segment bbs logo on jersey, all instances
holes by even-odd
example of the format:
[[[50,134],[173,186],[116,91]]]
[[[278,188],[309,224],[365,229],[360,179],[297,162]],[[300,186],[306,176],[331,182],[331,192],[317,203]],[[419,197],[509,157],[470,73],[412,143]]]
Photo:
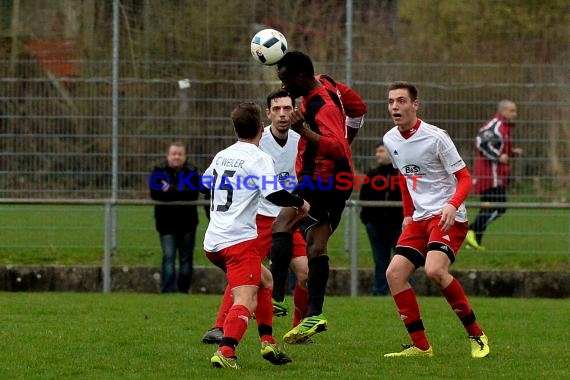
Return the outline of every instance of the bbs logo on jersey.
[[[421,170],[419,166],[415,165],[407,165],[403,167],[403,174],[406,175],[415,175],[420,174]]]
[[[291,185],[295,178],[290,175],[289,172],[285,171],[278,173],[277,175],[279,183],[284,187]]]

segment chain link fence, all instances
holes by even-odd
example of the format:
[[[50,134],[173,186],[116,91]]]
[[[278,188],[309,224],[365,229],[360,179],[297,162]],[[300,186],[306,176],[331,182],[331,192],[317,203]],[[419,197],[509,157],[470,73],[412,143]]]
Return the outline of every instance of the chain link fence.
[[[565,81],[570,75],[568,66],[532,65],[435,65],[402,64],[362,64],[353,66],[353,85],[368,103],[369,111],[364,128],[352,146],[356,169],[363,173],[373,162],[374,145],[392,125],[387,111],[386,89],[390,81],[404,79],[417,84],[420,91],[420,117],[447,130],[456,143],[465,160],[471,165],[474,156],[473,141],[479,127],[493,116],[499,99],[508,98],[518,103],[519,115],[514,135],[514,145],[524,148],[524,156],[513,160],[512,200],[548,202],[568,200],[570,163],[569,86]],[[110,62],[72,62],[81,77],[57,77],[41,68],[36,61],[16,62],[16,74],[10,75],[14,62],[0,61],[0,142],[2,162],[0,169],[0,193],[4,198],[104,198],[109,196],[111,175],[111,99]],[[274,67],[264,67],[247,62],[148,62],[157,73],[178,73],[169,77],[152,76],[137,78],[121,78],[119,108],[119,197],[131,199],[147,198],[146,178],[152,166],[163,158],[170,141],[180,140],[188,144],[190,161],[204,169],[216,152],[234,141],[229,114],[235,105],[244,100],[255,100],[264,106],[266,93],[278,87]],[[342,65],[317,65],[317,71],[329,73],[341,80],[346,76]],[[182,90],[178,87],[178,79],[189,78],[190,87]]]
[[[568,202],[570,185],[569,67],[565,65],[499,65],[495,64],[459,65],[354,63],[350,75],[353,85],[366,101],[369,108],[365,126],[352,146],[356,170],[362,172],[374,165],[374,145],[392,125],[387,111],[386,88],[393,80],[407,80],[416,84],[420,91],[420,117],[447,130],[470,167],[474,156],[473,142],[478,129],[484,121],[492,117],[499,99],[508,98],[518,103],[519,115],[514,135],[514,145],[523,148],[524,156],[513,160],[513,185],[508,197],[510,201],[540,203]],[[111,61],[67,60],[68,67],[58,71],[37,60],[13,61],[0,61],[0,197],[6,199],[108,199],[111,195],[112,140]],[[144,69],[138,77],[121,76],[120,81],[118,155],[119,200],[148,200],[147,179],[153,166],[164,158],[169,143],[177,139],[187,144],[190,161],[202,169],[206,168],[214,154],[235,141],[229,116],[234,106],[243,100],[254,100],[264,106],[266,94],[279,87],[274,68],[261,66],[249,61],[239,62],[187,61],[150,61],[137,63]],[[528,227],[528,221],[535,220],[531,210],[521,209],[505,215],[511,222],[498,222],[497,230],[490,229],[489,234],[495,238],[499,251],[522,251],[533,253],[541,250],[538,243],[545,232]],[[539,216],[553,225],[551,238],[558,242],[550,251],[568,253],[568,211],[546,209]],[[145,212],[146,224],[132,229],[129,239],[119,240],[119,246],[159,250],[157,242],[140,243],[154,229],[150,212]],[[25,250],[41,243],[11,241],[11,218],[3,218],[0,247]],[[347,76],[344,64],[316,62],[316,71],[329,73],[341,81]],[[501,233],[533,238],[517,248],[501,246]],[[36,224],[31,216],[27,222],[17,227],[34,235],[34,228],[48,228]],[[180,89],[178,80],[189,79],[190,88]],[[129,62],[121,62],[120,71],[130,73]],[[73,226],[73,214],[59,215]],[[83,247],[80,241],[73,244],[71,250]],[[48,245],[47,249],[58,249],[56,242]],[[506,231],[500,224],[510,226]]]

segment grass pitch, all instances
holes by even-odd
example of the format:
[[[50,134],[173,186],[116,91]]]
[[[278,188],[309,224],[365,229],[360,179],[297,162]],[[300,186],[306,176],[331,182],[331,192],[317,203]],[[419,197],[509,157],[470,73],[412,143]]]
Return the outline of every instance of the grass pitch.
[[[233,371],[210,368],[209,359],[217,346],[201,344],[200,338],[214,320],[221,296],[185,295],[41,293],[0,293],[0,379],[311,379],[498,379],[566,379],[569,375],[567,365],[570,342],[567,325],[570,312],[570,300],[485,298],[471,297],[470,301],[490,341],[491,357],[478,360],[471,358],[465,331],[442,297],[419,297],[424,323],[435,353],[434,358],[384,358],[382,354],[399,350],[400,344],[410,342],[390,297],[328,297],[325,302],[325,312],[329,321],[329,330],[314,337],[316,344],[309,346],[285,346],[286,351],[293,357],[293,364],[277,367],[260,358],[255,322],[251,322],[250,327],[238,349],[241,370]],[[274,331],[278,340],[290,328],[291,318],[275,318]]]
[[[103,258],[104,229],[103,206],[42,205],[0,205],[0,265],[101,265]],[[570,271],[570,221],[568,210],[533,210],[511,209],[501,218],[490,226],[485,238],[486,251],[470,251],[462,248],[453,269],[482,269]],[[153,206],[125,206],[118,207],[118,249],[112,265],[123,266],[144,266],[159,267],[162,256],[158,236],[154,228]],[[351,257],[345,250],[345,227],[346,217],[342,218],[341,224],[330,240],[328,248],[332,267],[351,267]],[[358,268],[373,268],[373,263],[370,245],[363,225],[358,220]],[[206,217],[201,213],[194,256],[195,265],[211,265],[203,255],[202,242],[207,223]],[[476,210],[470,210],[472,220]]]

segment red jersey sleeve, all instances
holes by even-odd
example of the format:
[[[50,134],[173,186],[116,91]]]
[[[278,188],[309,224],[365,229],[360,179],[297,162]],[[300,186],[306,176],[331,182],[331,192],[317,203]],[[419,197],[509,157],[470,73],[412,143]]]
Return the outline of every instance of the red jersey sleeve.
[[[327,74],[320,74],[315,77],[326,87],[339,94],[346,116],[352,118],[361,117],[367,113],[367,108],[366,104],[359,94],[351,87],[341,82],[335,80]]]
[[[367,108],[366,104],[358,93],[352,88],[340,82],[336,82],[337,87],[341,95],[341,99],[346,115],[351,118],[360,117],[367,113]]]
[[[452,205],[457,209],[467,198],[471,190],[472,186],[472,179],[468,169],[465,167],[453,173],[457,180],[457,185],[455,193],[452,198],[448,203]]]

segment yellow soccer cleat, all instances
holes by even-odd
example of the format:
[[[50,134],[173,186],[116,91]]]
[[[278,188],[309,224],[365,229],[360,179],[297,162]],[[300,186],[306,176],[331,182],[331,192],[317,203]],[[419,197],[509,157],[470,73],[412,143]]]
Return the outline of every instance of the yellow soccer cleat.
[[[224,356],[223,355],[220,351],[218,351],[211,357],[210,361],[213,367],[218,368],[240,369],[239,368],[239,364],[238,366],[237,358],[228,358]]]
[[[286,364],[292,362],[292,360],[284,351],[279,348],[277,344],[273,344],[268,342],[261,342],[261,350],[260,350],[262,357],[270,362],[275,365],[281,365]]]
[[[471,343],[471,356],[474,358],[483,358],[489,355],[490,349],[487,336],[484,334],[480,336],[469,336]]]
[[[284,342],[290,344],[294,344],[306,341],[306,338],[310,337],[313,335],[327,330],[328,323],[323,314],[319,315],[305,318],[295,327],[283,336]]]
[[[473,230],[469,230],[466,235],[465,240],[465,242],[468,248],[472,248],[478,250],[481,248],[479,244],[476,239],[475,233]]]
[[[400,352],[398,352],[385,354],[384,357],[434,357],[433,351],[431,346],[426,350],[422,350],[413,345],[409,345],[405,344],[404,346],[403,344],[404,350]]]
[[[289,306],[286,300],[284,300],[280,302],[273,299],[272,298],[273,311],[273,315],[276,317],[280,317],[285,316],[288,314]]]

